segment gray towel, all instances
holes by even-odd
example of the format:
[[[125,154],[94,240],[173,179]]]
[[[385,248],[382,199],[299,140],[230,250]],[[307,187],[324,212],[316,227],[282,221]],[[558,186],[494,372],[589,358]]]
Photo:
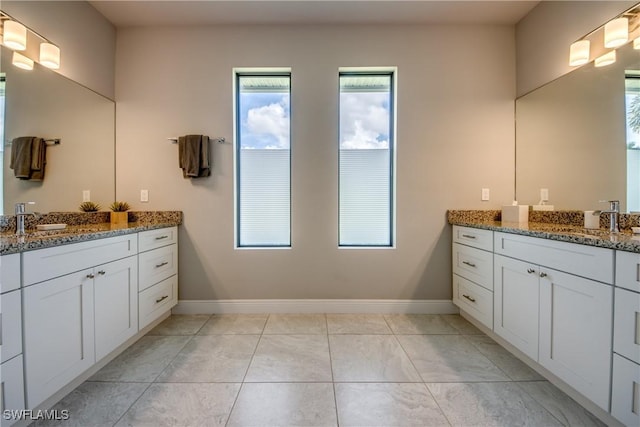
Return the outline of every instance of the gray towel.
[[[34,138],[32,145],[32,154],[31,169],[30,180],[35,181],[42,181],[44,178],[46,159],[46,142],[41,138]]]
[[[14,170],[14,174],[16,178],[25,179],[29,179],[31,174],[33,143],[35,137],[27,136],[29,137],[17,137],[12,142],[12,146],[10,168]]]
[[[179,152],[179,165],[183,172],[183,177],[188,178],[205,177],[210,175],[209,146],[209,140],[208,136],[202,135],[186,135],[178,138]]]

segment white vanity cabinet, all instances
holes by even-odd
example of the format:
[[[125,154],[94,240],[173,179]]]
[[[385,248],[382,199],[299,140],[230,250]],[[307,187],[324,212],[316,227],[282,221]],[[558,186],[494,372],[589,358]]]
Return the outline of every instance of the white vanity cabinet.
[[[137,236],[133,234],[31,251],[23,253],[24,287],[24,342],[27,400],[28,407],[34,408],[86,370],[98,360],[137,332],[135,296],[131,294],[137,287]]]
[[[11,254],[0,257],[0,340],[0,353],[1,357],[0,374],[0,414],[6,410],[20,410],[25,409],[23,372],[22,313],[22,292],[21,288],[20,254]],[[12,425],[15,421],[2,417],[1,426],[6,427]]]
[[[493,231],[476,229],[466,227],[454,226],[453,231],[452,259],[453,267],[453,303],[488,327],[492,327],[493,315]]]
[[[537,265],[495,254],[494,269],[494,318],[493,329],[495,333],[505,339],[532,359],[538,361],[539,316],[539,305],[540,269]]]
[[[612,403],[611,411],[613,416],[628,426],[640,426],[640,254],[628,252],[619,252],[616,261],[616,285],[614,299],[614,327],[613,354]]]
[[[172,307],[177,304],[177,286],[178,256],[177,233],[177,227],[152,230],[139,233],[138,237],[139,247],[139,327],[143,328],[155,320]]]

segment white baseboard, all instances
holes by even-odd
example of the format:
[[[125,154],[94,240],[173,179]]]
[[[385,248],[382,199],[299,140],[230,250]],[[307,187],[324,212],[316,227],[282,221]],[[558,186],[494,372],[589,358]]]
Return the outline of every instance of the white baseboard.
[[[427,314],[455,314],[459,312],[458,308],[449,300],[369,300],[335,299],[277,299],[251,300],[246,299],[242,300],[180,300],[172,310],[172,314],[191,314],[260,313],[376,313],[381,314],[404,313]]]

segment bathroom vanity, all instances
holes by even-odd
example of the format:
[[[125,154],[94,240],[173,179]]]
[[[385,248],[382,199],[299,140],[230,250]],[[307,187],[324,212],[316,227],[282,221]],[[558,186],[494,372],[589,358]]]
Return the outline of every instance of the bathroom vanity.
[[[450,221],[453,225],[452,261],[453,267],[453,301],[460,309],[463,315],[483,327],[484,331],[508,347],[516,355],[554,382],[560,381],[580,394],[572,394],[584,405],[584,398],[626,425],[640,425],[640,238],[629,234],[613,235],[595,230],[593,236],[578,227],[531,223],[523,226],[484,220],[461,219],[450,215]]]
[[[181,214],[176,218],[134,222],[125,227],[112,228],[107,224],[70,227],[59,233],[32,233],[21,239],[7,234],[3,235],[0,260],[2,293],[2,394],[3,410],[35,409],[48,407],[68,391],[68,387],[82,381],[120,353],[168,315],[177,302],[178,226],[181,222]],[[2,419],[2,426],[11,425],[12,421]]]

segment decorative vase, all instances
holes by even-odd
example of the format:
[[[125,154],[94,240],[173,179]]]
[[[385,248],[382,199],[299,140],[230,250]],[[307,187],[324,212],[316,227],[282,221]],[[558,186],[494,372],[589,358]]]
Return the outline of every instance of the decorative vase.
[[[127,224],[128,222],[128,212],[113,212],[113,210],[110,214],[110,223],[113,225],[118,225]]]

